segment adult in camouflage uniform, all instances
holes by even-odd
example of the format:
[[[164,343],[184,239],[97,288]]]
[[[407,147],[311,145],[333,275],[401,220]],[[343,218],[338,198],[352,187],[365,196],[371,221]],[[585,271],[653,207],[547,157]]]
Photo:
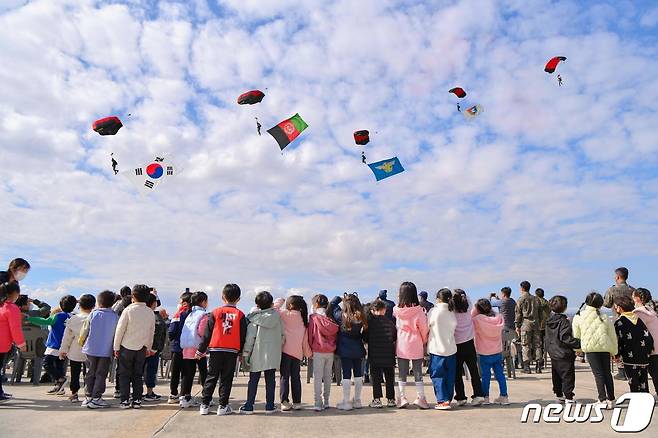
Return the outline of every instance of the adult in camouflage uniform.
[[[542,346],[542,341],[539,328],[540,318],[540,303],[538,299],[529,292],[531,286],[529,282],[523,281],[520,285],[521,296],[517,302],[515,317],[516,330],[521,339],[523,366],[523,373],[530,374],[530,363],[533,358],[533,351],[540,368],[543,367]]]
[[[543,289],[537,287],[535,295],[539,302],[539,327],[541,339],[541,345],[542,353],[541,357],[535,359],[542,359],[542,362],[537,361],[536,368],[536,373],[541,373],[543,364],[543,360],[545,357],[545,337],[546,323],[550,315],[550,310],[548,301],[544,297],[545,293]]]
[[[629,296],[632,300],[633,289],[627,282],[629,275],[628,269],[624,267],[620,267],[615,270],[615,284],[608,289],[605,295],[603,306],[612,309],[613,319],[617,319],[618,315],[614,308],[614,299],[619,296]],[[614,377],[619,380],[626,380],[626,376],[624,371],[623,364],[621,361],[618,365],[619,373]]]

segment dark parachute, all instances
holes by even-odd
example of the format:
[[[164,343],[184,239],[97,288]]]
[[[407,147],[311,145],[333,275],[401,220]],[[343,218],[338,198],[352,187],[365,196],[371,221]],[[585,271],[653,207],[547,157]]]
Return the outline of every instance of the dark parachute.
[[[463,98],[467,95],[464,89],[460,87],[456,87],[449,90],[449,93],[453,93],[454,94],[459,98]]]
[[[558,56],[550,59],[547,63],[544,70],[548,73],[550,74],[554,73],[560,61],[566,61],[567,58],[563,56]]]
[[[241,105],[247,104],[252,105],[258,103],[262,101],[265,95],[262,91],[258,90],[251,90],[240,95],[237,100],[237,103]]]
[[[115,116],[110,116],[95,121],[92,125],[92,129],[101,135],[115,135],[118,131],[123,125],[119,118]]]
[[[370,140],[369,137],[369,131],[367,130],[359,130],[354,132],[354,139],[356,144],[359,145],[364,145],[368,144]]]

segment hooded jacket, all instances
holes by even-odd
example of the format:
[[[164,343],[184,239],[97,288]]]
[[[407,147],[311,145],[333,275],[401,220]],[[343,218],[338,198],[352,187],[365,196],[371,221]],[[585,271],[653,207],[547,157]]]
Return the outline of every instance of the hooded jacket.
[[[454,312],[449,310],[448,304],[444,303],[438,303],[430,311],[428,315],[429,330],[428,345],[428,352],[435,355],[447,357],[456,354],[457,348],[454,335],[457,324],[456,318]]]
[[[279,368],[281,362],[282,348],[285,338],[283,323],[279,314],[275,309],[270,308],[250,313],[247,318],[249,321],[243,353],[245,360],[245,368],[251,372],[257,372]]]
[[[183,326],[188,314],[190,310],[189,306],[185,303],[181,304],[178,309],[174,316],[168,328],[168,336],[170,341],[171,351],[178,353],[182,352],[182,348],[180,346],[180,338]]]
[[[307,330],[308,334],[308,343],[313,353],[334,353],[336,349],[337,335],[338,335],[339,327],[333,320],[326,316],[318,313],[315,313],[309,316],[309,322]]]
[[[89,356],[102,357],[111,357],[113,348],[113,341],[115,332],[119,317],[111,308],[97,308],[90,313],[89,320],[89,324],[88,333],[82,352]]]
[[[648,330],[651,335],[654,342],[654,347],[651,355],[658,355],[658,315],[652,309],[642,306],[634,309],[633,313],[637,315],[644,323]]]
[[[370,366],[379,367],[395,367],[397,331],[395,324],[384,316],[376,315],[368,313],[368,328],[364,335],[365,340],[368,344],[368,359]]]
[[[503,314],[496,314],[493,316],[489,316],[478,313],[474,306],[471,312],[473,326],[475,347],[478,354],[483,355],[491,355],[503,352],[502,337],[502,332],[505,325]]]
[[[393,308],[395,307],[395,303],[392,301],[387,299],[387,290],[380,290],[378,296],[379,299],[386,303],[386,311],[385,316],[395,323],[396,319],[394,315],[393,314]]]
[[[86,356],[82,351],[82,346],[79,344],[78,339],[84,323],[88,320],[90,313],[80,313],[71,316],[66,322],[66,325],[61,345],[59,349],[60,353],[66,353],[68,358],[73,361],[80,362],[86,361]]]
[[[11,350],[12,344],[16,344],[19,348],[26,344],[25,343],[24,337],[21,325],[22,316],[18,307],[13,303],[6,302],[0,306],[0,353],[6,353]]]
[[[566,315],[562,314],[551,313],[546,323],[546,332],[545,336],[546,350],[552,360],[567,360],[571,361],[575,360],[575,349],[581,349],[580,340],[573,337],[572,327],[570,322]]]
[[[420,306],[404,307],[399,307],[395,306],[393,310],[393,315],[396,319],[397,335],[398,340],[396,350],[397,357],[403,359],[422,359],[424,356],[424,346],[427,342],[429,330],[426,314],[424,308]]]
[[[606,315],[600,314],[597,309],[591,306],[585,306],[585,308],[575,315],[572,323],[573,333],[574,337],[580,339],[582,351],[586,353],[599,352],[607,352],[614,356],[618,352],[616,333],[613,325]]]
[[[282,352],[297,359],[302,360],[304,356],[309,357],[312,355],[308,340],[307,327],[305,327],[302,317],[301,312],[296,310],[279,310],[284,329],[285,343],[284,341]]]
[[[649,356],[653,350],[654,344],[653,339],[644,323],[633,312],[624,312],[618,318],[614,324],[618,342],[619,353],[625,365],[630,365],[647,366],[649,363]]]

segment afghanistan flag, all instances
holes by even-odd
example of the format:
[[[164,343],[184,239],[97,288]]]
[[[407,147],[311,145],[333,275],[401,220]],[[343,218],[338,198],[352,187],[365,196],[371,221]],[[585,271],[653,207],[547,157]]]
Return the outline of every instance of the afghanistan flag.
[[[393,158],[369,164],[368,165],[373,172],[377,181],[379,181],[386,178],[400,173],[405,170],[397,157],[393,157]]]
[[[299,136],[308,126],[298,113],[290,118],[281,122],[267,131],[267,132],[271,134],[278,143],[281,150],[282,150]]]

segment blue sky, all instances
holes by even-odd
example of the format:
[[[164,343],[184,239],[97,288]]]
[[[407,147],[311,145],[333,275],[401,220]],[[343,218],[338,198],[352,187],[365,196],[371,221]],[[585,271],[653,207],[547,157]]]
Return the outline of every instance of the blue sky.
[[[398,1],[241,0],[168,2],[33,1],[18,0],[0,6],[0,26],[13,31],[0,34],[0,129],[2,261],[25,256],[35,267],[23,285],[30,294],[55,301],[65,293],[78,294],[143,282],[157,287],[169,307],[184,286],[215,293],[228,281],[242,285],[247,308],[258,290],[268,289],[276,294],[357,291],[366,298],[410,280],[427,291],[460,286],[476,298],[524,280],[579,303],[586,292],[611,285],[613,268],[624,264],[631,269],[631,283],[652,289],[658,252],[658,143],[654,135],[658,120],[658,8],[654,2],[500,1]],[[184,171],[144,198],[123,175],[114,176],[109,164],[113,151],[123,172],[165,153]],[[407,171],[378,183],[361,160],[351,132],[368,128],[374,135],[365,149],[369,162],[398,156]],[[298,112],[310,127],[282,153],[270,135],[257,136],[253,117],[260,117],[264,130]],[[457,99],[446,91],[455,86],[466,88],[468,102],[481,104],[486,112],[469,123],[456,110]],[[125,127],[114,137],[100,137],[90,130],[91,121],[109,115],[120,115]],[[236,96],[253,87],[266,91],[262,104],[248,107],[235,105]],[[564,86],[542,70],[546,60],[559,54],[569,58],[558,67]]]

